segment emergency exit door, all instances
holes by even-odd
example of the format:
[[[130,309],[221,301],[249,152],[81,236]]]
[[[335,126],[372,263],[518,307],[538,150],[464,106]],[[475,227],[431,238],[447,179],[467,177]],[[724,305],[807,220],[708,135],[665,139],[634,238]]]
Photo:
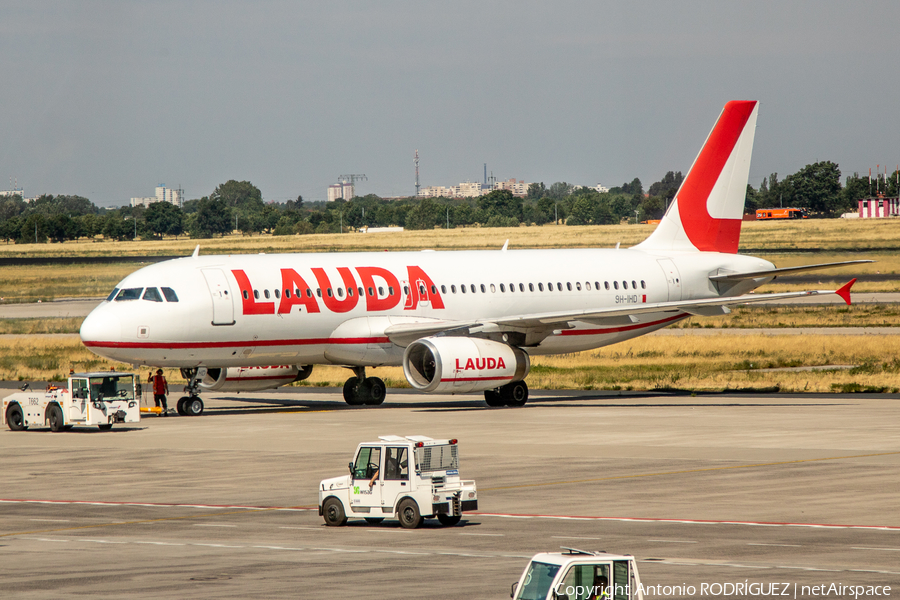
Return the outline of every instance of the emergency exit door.
[[[203,269],[202,272],[207,283],[210,293],[212,301],[213,314],[212,325],[217,326],[227,326],[235,324],[233,302],[229,284],[225,275],[221,269]]]

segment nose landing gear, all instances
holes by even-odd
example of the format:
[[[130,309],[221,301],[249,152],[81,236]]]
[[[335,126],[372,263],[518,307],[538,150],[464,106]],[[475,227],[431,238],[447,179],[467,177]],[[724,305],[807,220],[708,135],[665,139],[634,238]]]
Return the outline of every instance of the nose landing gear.
[[[204,407],[203,401],[199,397],[199,383],[207,373],[207,367],[201,367],[192,369],[182,368],[181,371],[183,377],[188,380],[188,384],[183,389],[188,395],[181,398],[177,401],[176,409],[179,415],[186,416],[198,416],[203,413]]]

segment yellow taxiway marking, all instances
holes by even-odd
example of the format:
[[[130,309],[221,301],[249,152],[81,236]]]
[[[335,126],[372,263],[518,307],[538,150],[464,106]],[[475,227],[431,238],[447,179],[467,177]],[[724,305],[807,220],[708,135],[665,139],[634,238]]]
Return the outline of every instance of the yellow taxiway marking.
[[[649,477],[717,471],[766,467],[813,462],[829,461],[869,457],[900,455],[900,452],[877,453],[845,456],[807,459],[744,465],[736,465],[651,473],[615,476],[587,479],[504,486],[492,487],[479,487],[479,491],[491,491],[576,484]]]

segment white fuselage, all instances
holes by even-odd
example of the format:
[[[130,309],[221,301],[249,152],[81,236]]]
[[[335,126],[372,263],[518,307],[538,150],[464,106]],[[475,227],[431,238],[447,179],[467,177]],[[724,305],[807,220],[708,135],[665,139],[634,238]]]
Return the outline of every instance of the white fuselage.
[[[213,367],[328,364],[359,366],[401,365],[404,348],[389,341],[384,332],[390,325],[433,321],[487,321],[504,317],[717,297],[721,294],[708,278],[714,274],[768,270],[774,265],[759,258],[711,252],[653,254],[633,249],[575,249],[567,250],[536,250],[202,256],[175,259],[143,268],[125,278],[116,289],[133,289],[172,288],[178,301],[137,299],[105,301],[88,316],[81,329],[82,340],[94,353],[131,364],[173,367]],[[640,315],[638,319],[596,320],[550,330],[522,344],[529,354],[554,354],[591,349],[649,333],[689,315],[670,311]],[[727,291],[729,296],[745,293],[763,281],[749,280]]]

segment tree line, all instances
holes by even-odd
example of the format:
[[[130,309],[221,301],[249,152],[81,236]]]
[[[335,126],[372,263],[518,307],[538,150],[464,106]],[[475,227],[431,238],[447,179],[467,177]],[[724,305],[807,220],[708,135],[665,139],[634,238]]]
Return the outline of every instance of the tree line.
[[[301,196],[283,203],[263,201],[261,190],[248,181],[231,180],[221,184],[207,197],[185,201],[182,208],[161,201],[145,207],[98,208],[86,197],[63,195],[43,195],[29,203],[17,195],[0,198],[0,238],[9,243],[47,243],[101,236],[112,240],[161,239],[165,236],[204,238],[234,233],[286,235],[320,233],[338,233],[363,227],[402,226],[409,229],[472,226],[500,227],[557,223],[569,225],[615,224],[661,218],[684,179],[682,173],[670,171],[645,191],[638,177],[604,193],[564,182],[532,184],[523,199],[506,190],[496,190],[478,198],[421,198],[383,199],[373,194],[330,202],[305,202]],[[856,201],[875,192],[868,176],[849,175],[842,186],[839,165],[829,161],[810,164],[780,181],[776,172],[763,179],[759,187],[747,186],[745,211],[783,206],[806,207],[812,216],[831,217],[856,209]],[[890,196],[898,195],[898,172],[878,183],[879,190]]]

